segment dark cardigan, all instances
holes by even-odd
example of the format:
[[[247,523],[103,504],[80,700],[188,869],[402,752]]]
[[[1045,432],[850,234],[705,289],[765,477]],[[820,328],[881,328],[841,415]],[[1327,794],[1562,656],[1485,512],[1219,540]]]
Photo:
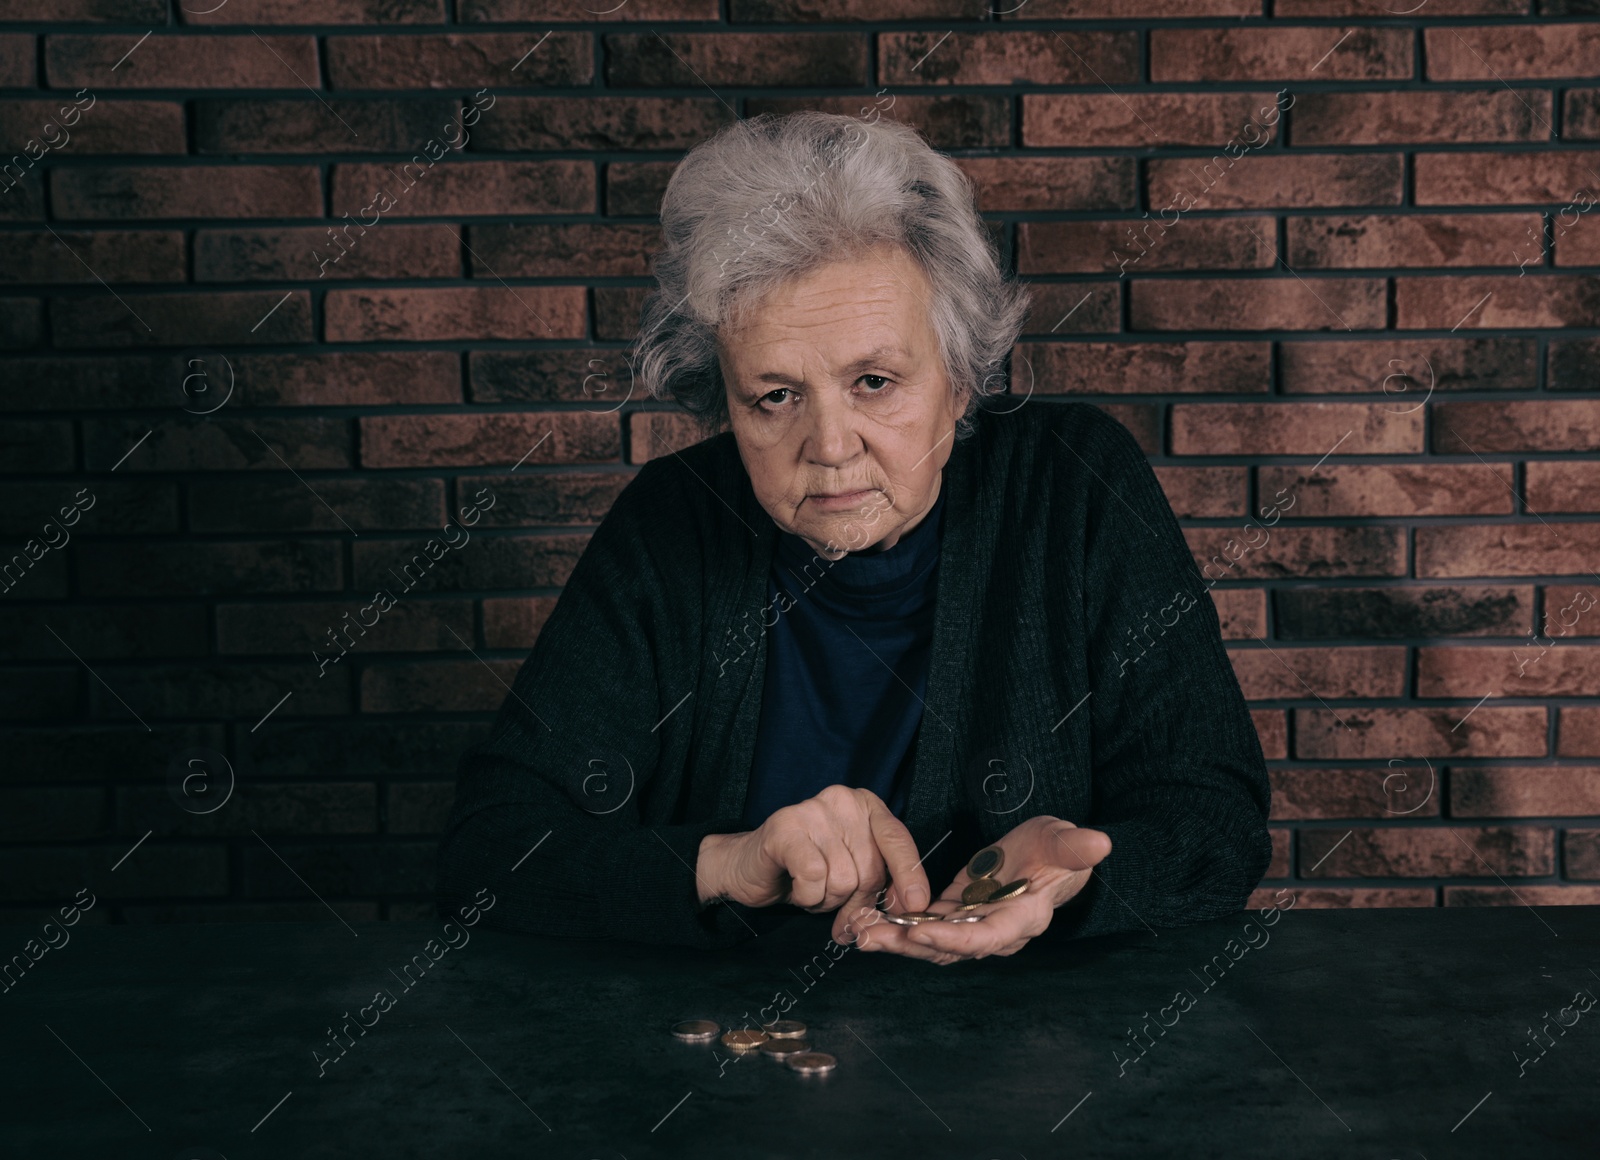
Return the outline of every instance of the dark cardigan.
[[[941,483],[947,495],[930,672],[907,818],[937,895],[972,852],[1031,816],[1049,814],[1106,831],[1114,845],[1075,904],[1058,912],[1048,934],[1060,938],[1190,924],[1241,909],[1270,862],[1269,789],[1262,750],[1221,639],[1217,612],[1148,460],[1124,427],[1088,404],[1035,402],[1008,412],[979,412],[974,434],[955,443]],[[439,846],[438,905],[450,913],[487,887],[498,901],[485,917],[500,928],[711,947],[739,944],[789,906],[761,911],[726,902],[701,909],[692,870],[705,834],[740,831],[765,670],[764,625],[780,614],[765,593],[778,528],[757,501],[730,432],[642,466],[590,539],[487,738],[462,756],[454,806]]]

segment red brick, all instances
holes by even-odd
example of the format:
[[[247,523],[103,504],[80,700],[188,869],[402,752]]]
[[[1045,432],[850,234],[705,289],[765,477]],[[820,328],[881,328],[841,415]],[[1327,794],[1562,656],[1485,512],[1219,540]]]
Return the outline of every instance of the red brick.
[[[1593,585],[1552,585],[1544,588],[1542,630],[1546,637],[1587,636],[1600,636],[1600,613],[1591,614],[1600,604],[1600,588]]]
[[[1039,157],[959,157],[953,159],[977,185],[979,212],[1023,212],[1027,211],[1136,209],[1135,168],[1131,158]]]
[[[1404,277],[1395,278],[1396,329],[1468,328],[1476,329],[1586,327],[1600,325],[1600,278],[1568,275],[1484,276]]]
[[[1478,80],[1502,82],[1513,79],[1591,77],[1600,72],[1600,29],[1580,22],[1539,25],[1492,25],[1476,27],[1431,28],[1423,31],[1428,80]]]
[[[1398,454],[1423,451],[1423,412],[1399,413],[1376,403],[1296,403],[1183,403],[1172,406],[1172,452],[1176,455],[1313,455]]]
[[[1212,587],[1209,592],[1218,614],[1222,639],[1227,640],[1265,637],[1266,632],[1266,592],[1261,588],[1226,588]]]
[[[443,23],[446,17],[445,0],[291,0],[254,0],[248,4],[239,3],[218,5],[211,11],[178,5],[184,23],[192,25],[275,25],[436,24]]]
[[[1033,0],[1024,13],[1019,5],[991,9],[1004,19],[1103,19],[1129,19],[1192,18],[1206,16],[1260,16],[1260,8],[1256,0]]]
[[[1312,588],[1279,589],[1274,594],[1277,634],[1282,639],[1325,639],[1348,637],[1524,636],[1533,622],[1533,587],[1481,586],[1454,587]]]
[[[1600,830],[1589,829],[1585,830],[1568,830],[1564,837],[1564,859],[1567,875],[1573,878],[1590,879],[1600,878]]]
[[[36,83],[36,55],[35,38],[31,35],[12,33],[0,33],[0,87],[11,88],[33,88]],[[15,8],[18,4],[18,0],[4,0],[6,7]],[[54,20],[63,21],[70,18],[64,15],[52,14]],[[22,19],[33,19],[34,12],[30,10]]]
[[[1487,694],[1520,697],[1553,697],[1600,696],[1600,648],[1577,646],[1545,647],[1535,642],[1514,648],[1454,647],[1430,647],[1418,649],[1418,697],[1481,697]]]
[[[832,21],[871,21],[919,19],[941,19],[968,20],[981,19],[988,10],[987,0],[898,0],[888,8],[871,0],[730,0],[730,16],[733,23],[759,22]]]
[[[1407,651],[1403,648],[1354,647],[1336,648],[1267,648],[1242,647],[1230,649],[1228,655],[1247,700],[1302,700],[1310,698],[1345,699],[1403,696],[1405,684]]]
[[[1237,280],[1215,279],[1169,279],[1136,281],[1131,285],[1130,328],[1136,330],[1271,330],[1380,329],[1385,326],[1386,288],[1383,279],[1358,278],[1312,279],[1296,278]]]
[[[521,665],[521,661],[468,659],[463,661],[368,665],[360,675],[360,709],[366,713],[453,712],[494,712],[507,698],[509,689]]]
[[[420,149],[430,138],[442,137],[442,143],[461,142],[462,99],[442,96],[406,101],[335,99],[325,101],[287,100],[200,100],[195,105],[197,153],[216,153],[407,152]],[[467,138],[476,140],[477,128],[465,129]],[[236,2],[229,7],[246,11]]]
[[[1414,160],[1415,201],[1419,205],[1474,205],[1551,204],[1560,206],[1573,203],[1578,192],[1593,186],[1592,150],[1542,150],[1530,152],[1443,152],[1419,153]],[[1525,253],[1538,249],[1520,230],[1515,238],[1507,238],[1507,246],[1518,245]]]
[[[1022,144],[1029,148],[1147,147],[1188,145],[1203,146],[1224,144],[1236,137],[1253,149],[1277,139],[1277,118],[1268,126],[1258,117],[1262,107],[1273,108],[1277,96],[1271,92],[1252,93],[1060,93],[1022,94]],[[1253,121],[1256,126],[1247,139],[1241,136]]]
[[[89,483],[86,490],[95,500],[74,526],[72,535],[133,535],[179,531],[177,484],[130,477]],[[0,501],[13,505],[0,516],[0,533],[22,539],[40,533],[44,521],[53,517],[59,525],[61,508],[66,507],[70,516],[73,498],[86,480],[49,480],[0,484]]]
[[[0,267],[0,282],[41,283],[68,283],[181,282],[186,280],[184,237],[181,231],[140,230],[67,231],[13,232],[6,233],[6,263]]]
[[[272,664],[257,661],[244,664],[109,666],[103,671],[108,683],[127,703],[138,707],[140,716],[148,718],[236,718],[257,722],[288,692],[295,694],[277,712],[285,719],[308,715],[341,715],[351,713],[350,683],[347,675],[332,669],[319,681],[317,665],[307,660]],[[97,682],[91,692],[94,702],[90,714],[101,719],[127,719],[128,709]]]
[[[964,92],[950,92],[934,95],[891,94],[892,104],[879,104],[882,98],[855,96],[827,97],[820,96],[752,98],[746,101],[747,116],[769,112],[781,115],[804,109],[866,117],[876,108],[881,117],[905,123],[921,132],[931,145],[940,150],[1008,147],[1012,144],[1011,100],[1007,95]]]
[[[1098,394],[1267,393],[1270,388],[1270,347],[1264,342],[1022,343],[1015,350],[1013,368],[1014,390],[1025,394],[1030,384],[1036,394]],[[1032,366],[1031,379],[1025,367],[1016,366],[1020,361]]]
[[[387,217],[590,213],[596,205],[596,182],[593,164],[585,161],[550,160],[546,161],[455,161],[429,169],[418,163],[337,165],[333,167],[331,213],[336,217],[374,211],[381,203],[380,192],[388,194],[395,206],[385,213]]]
[[[1557,266],[1600,265],[1600,228],[1591,209],[1584,209],[1576,199],[1556,214],[1552,224],[1554,262]],[[1537,249],[1530,238],[1523,257],[1532,257]],[[1585,193],[1584,198],[1592,202],[1594,195]],[[1569,221],[1567,215],[1574,215],[1575,220]],[[1580,213],[1588,216],[1575,217]]]
[[[1412,37],[1409,29],[1323,26],[1286,27],[1155,29],[1150,32],[1150,79],[1156,83],[1186,81],[1292,80],[1330,81],[1407,79],[1412,75]]]
[[[482,603],[484,645],[489,648],[498,648],[531,650],[537,638],[538,633],[554,608],[556,601],[555,597],[486,598]]]
[[[1304,877],[1539,877],[1555,872],[1554,831],[1543,827],[1389,827],[1355,829],[1346,835],[1333,828],[1301,831],[1300,838],[1300,873]]]
[[[317,479],[314,494],[298,480],[281,481],[270,478],[199,480],[188,487],[189,526],[196,532],[294,533],[313,530],[330,532],[432,528],[442,527],[448,518],[443,481],[381,478]]]
[[[632,0],[627,5],[587,9],[582,19],[586,22],[659,21],[713,21],[719,18],[719,0]],[[552,20],[548,0],[456,0],[457,19],[464,24],[504,22],[537,22]]]
[[[86,660],[137,658],[152,655],[202,657],[209,652],[208,632],[209,612],[202,604],[86,604],[51,609],[48,622],[13,616],[0,624],[0,641],[9,660],[33,659],[54,662],[63,657],[62,640]]]
[[[1199,219],[1169,227],[1156,217],[1137,220],[1019,223],[1017,241],[1017,272],[1022,274],[1111,272],[1141,273],[1153,270],[1175,270],[1271,268],[1278,259],[1271,240],[1275,231],[1272,219]]]
[[[1386,708],[1342,707],[1338,709],[1295,709],[1296,758],[1319,760],[1361,760],[1453,756],[1488,757],[1541,757],[1546,755],[1547,709],[1535,706],[1498,707],[1465,705],[1433,708]]]
[[[573,349],[544,349],[521,351],[473,351],[469,357],[471,397],[475,402],[584,402],[592,412],[617,409],[622,403],[644,401],[643,391],[634,380],[629,351],[602,347],[589,347]]]
[[[421,577],[410,581],[437,592],[495,589],[522,591],[531,588],[564,586],[589,539],[588,535],[545,535],[473,537],[469,551],[453,552],[429,569],[424,540],[394,541],[363,539],[354,544],[355,588],[370,590],[397,583],[397,576]]]
[[[1282,389],[1287,393],[1383,392],[1392,407],[1405,408],[1423,403],[1435,390],[1480,389],[1532,390],[1535,386],[1537,348],[1534,340],[1513,338],[1414,338],[1403,339],[1299,341],[1279,343],[1279,366]]]
[[[1133,31],[1099,32],[956,32],[934,31],[883,32],[878,35],[878,79],[888,86],[951,84],[970,85],[1066,84],[1101,85],[1136,82],[1138,78],[1138,34]]]
[[[1099,410],[1113,418],[1131,433],[1142,451],[1149,457],[1161,453],[1161,437],[1159,408],[1152,405],[1116,403],[1093,403]]]
[[[590,96],[576,97],[506,96],[498,98],[490,115],[482,117],[472,129],[474,149],[518,151],[531,150],[686,150],[735,119],[715,97],[672,97]]]
[[[1556,754],[1563,757],[1589,757],[1600,756],[1600,706],[1563,707],[1560,711],[1558,739]]]
[[[446,403],[461,402],[460,355],[446,351],[368,352],[368,350],[300,354],[242,354],[233,360],[241,400],[250,406],[338,406]]]
[[[579,31],[552,31],[534,53],[528,54],[535,39],[523,33],[492,33],[386,36],[333,36],[326,39],[327,67],[331,87],[342,90],[457,89],[485,86],[491,90],[477,104],[484,116],[493,116],[495,101],[487,100],[495,91],[513,87],[589,85],[593,80],[593,48],[591,34]]]
[[[269,291],[193,292],[136,295],[125,298],[52,299],[51,328],[57,347],[123,347],[135,345],[189,346],[193,344],[232,345],[312,341],[310,293],[302,290],[283,293]],[[182,385],[173,384],[175,403]]]
[[[1433,267],[1515,265],[1519,262],[1507,240],[1540,228],[1541,218],[1533,214],[1424,215],[1410,214],[1349,217],[1290,217],[1287,222],[1288,264],[1295,268]]]
[[[1496,886],[1447,886],[1443,888],[1445,906],[1521,906],[1600,905],[1600,887],[1561,885],[1544,886],[1532,885],[1520,885],[1515,888]]]
[[[368,467],[501,466],[611,461],[620,455],[620,437],[616,417],[560,411],[538,414],[497,412],[484,414],[370,416],[361,419],[362,464]]]
[[[1293,110],[1294,142],[1297,147],[1339,145],[1393,145],[1399,143],[1435,143],[1453,145],[1481,142],[1541,141],[1549,138],[1551,103],[1549,94],[1526,90],[1494,89],[1469,91],[1318,92],[1298,94]]]
[[[1436,905],[1436,889],[1431,887],[1402,888],[1382,887],[1338,888],[1308,888],[1297,886],[1294,891],[1294,909],[1415,908],[1432,907]],[[1275,905],[1275,896],[1270,888],[1260,888],[1251,893],[1247,908],[1269,907]]]
[[[96,100],[90,109],[74,108],[73,97],[65,95],[54,99],[0,100],[0,150],[22,150],[29,139],[58,148],[69,154],[182,154],[187,152],[183,107],[179,102]],[[44,135],[56,137],[53,143]]]
[[[523,468],[516,475],[464,476],[456,479],[457,497],[464,500],[486,486],[496,498],[495,506],[483,513],[478,527],[533,527],[600,523],[625,485],[632,479],[634,473],[621,471],[585,472],[544,472]]]
[[[1600,400],[1543,400],[1535,401],[1444,402],[1434,404],[1434,451],[1460,455],[1469,447],[1476,451],[1514,451],[1547,452],[1600,450]]]
[[[1185,212],[1194,208],[1212,210],[1266,208],[1305,208],[1372,205],[1400,205],[1402,196],[1401,158],[1397,155],[1359,154],[1323,155],[1248,155],[1235,160],[1222,153],[1211,158],[1154,159],[1146,162],[1149,204]]]
[[[45,218],[42,176],[36,171],[18,184],[9,186],[4,196],[0,196],[0,222],[40,222]]]
[[[672,33],[665,35],[608,34],[603,37],[607,85],[614,88],[686,87],[788,87],[865,86],[868,74],[870,46],[867,36],[852,32],[781,32],[721,33]],[[920,83],[934,83],[926,75]]]
[[[628,421],[629,464],[642,464],[653,458],[673,453],[702,441],[709,436],[690,415],[669,411],[637,411],[630,414]]]
[[[676,162],[614,162],[605,166],[606,175],[605,213],[615,216],[658,216],[666,187],[676,167]]]
[[[1451,814],[1457,817],[1509,817],[1584,816],[1600,814],[1600,768],[1536,766],[1503,768],[1456,768],[1451,771]]]
[[[1341,576],[1403,576],[1405,569],[1405,544],[1401,529],[1386,527],[1278,527],[1260,529],[1268,536],[1259,548],[1250,549],[1248,541],[1260,539],[1260,533],[1234,528],[1186,528],[1184,536],[1207,580],[1279,578],[1315,578]],[[1245,552],[1228,570],[1227,546],[1230,541]]]
[[[1292,831],[1274,828],[1269,831],[1272,847],[1272,855],[1265,877],[1270,878],[1278,878],[1287,877],[1290,872],[1292,864]]]
[[[1262,496],[1294,496],[1294,506],[1285,513],[1297,519],[1354,516],[1414,516],[1512,513],[1513,507],[1510,484],[1513,474],[1512,464],[1444,463],[1381,465],[1327,463],[1317,468],[1264,466],[1258,468],[1258,493]]]
[[[1557,512],[1600,512],[1600,463],[1581,461],[1533,461],[1526,465],[1526,498],[1529,509],[1540,513]]]
[[[459,651],[460,645],[451,630],[470,638],[474,609],[471,600],[402,599],[389,588],[397,602],[368,626],[362,615],[377,597],[367,594],[341,602],[227,603],[216,606],[217,653],[261,655],[288,654],[303,657],[314,652],[335,663],[377,652]]]
[[[584,294],[581,287],[520,286],[515,288],[490,286],[394,290],[331,290],[325,297],[325,335],[328,341],[347,342],[583,338],[585,334]]]
[[[270,592],[292,593],[340,590],[344,585],[340,545],[330,540],[280,540],[243,543],[184,541],[174,542],[82,543],[77,546],[80,584],[83,595],[121,598],[144,595],[171,597],[181,595],[257,595]]]
[[[1398,0],[1274,0],[1273,15],[1281,17],[1332,16],[1369,16],[1383,18],[1405,13],[1405,9],[1396,5]],[[1432,0],[1427,6],[1427,16],[1497,14],[1523,15],[1527,10],[1526,0]]]
[[[56,0],[50,7],[49,19],[56,23],[89,22],[112,22],[123,23],[132,21],[165,22],[169,9],[164,0]],[[25,0],[0,0],[0,21],[35,21],[38,17],[38,7]]]
[[[1245,515],[1246,509],[1247,473],[1245,467],[1177,467],[1157,466],[1155,473],[1175,514],[1182,518],[1220,518]]]
[[[1032,296],[1023,332],[1030,335],[1104,334],[1121,332],[1121,296],[1118,282],[1080,283],[1061,283],[1041,282],[1030,287]],[[1037,389],[1039,380],[1036,374],[1030,381],[1025,370],[1016,372],[1017,391],[1025,394],[1027,382],[1032,381]]]
[[[1426,763],[1411,765],[1398,763],[1367,768],[1277,769],[1270,771],[1272,790],[1272,820],[1312,820],[1336,818],[1440,817],[1443,789],[1437,772],[1430,773]]]
[[[451,226],[387,224],[380,229],[338,234],[343,247],[330,238],[330,227],[197,230],[195,237],[195,280],[199,282],[373,278],[459,278],[461,270],[461,240]]]
[[[576,223],[555,225],[533,224],[480,225],[471,228],[468,242],[473,277],[638,277],[650,274],[648,256],[661,247],[659,227],[652,224]]]
[[[601,340],[620,340],[633,341],[637,336],[643,303],[648,292],[648,287],[596,287],[591,290],[594,315],[594,337]]]
[[[108,220],[321,216],[321,174],[314,166],[236,166],[131,167],[111,169],[75,168],[57,169],[52,178],[52,206],[57,217]]]
[[[1600,548],[1600,524],[1542,521],[1532,524],[1500,524],[1484,526],[1432,526],[1416,528],[1416,574],[1420,577],[1576,575],[1589,574]]]
[[[1549,344],[1548,378],[1547,387],[1552,390],[1592,390],[1600,376],[1600,340],[1563,340],[1552,339]]]
[[[1570,140],[1594,139],[1600,136],[1600,89],[1569,89],[1565,94],[1562,123],[1564,136]]]
[[[129,457],[122,471],[192,472],[242,470],[286,471],[285,460],[293,470],[330,470],[353,467],[350,424],[342,418],[263,418],[233,419],[221,414],[151,425],[144,420],[89,420],[84,423],[83,439],[86,462],[112,465],[149,430],[136,455]]]
[[[45,37],[45,72],[48,86],[68,89],[84,86],[101,89],[170,88],[178,77],[184,89],[317,89],[320,85],[316,39],[309,35],[275,34],[252,36],[157,33],[140,43],[143,33],[109,35],[62,34]]]

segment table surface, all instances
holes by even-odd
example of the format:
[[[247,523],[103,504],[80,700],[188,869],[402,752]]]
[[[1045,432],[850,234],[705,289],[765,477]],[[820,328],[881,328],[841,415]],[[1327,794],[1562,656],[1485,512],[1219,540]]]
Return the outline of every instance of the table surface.
[[[664,1157],[846,1157],[987,1160],[1073,1156],[1595,1157],[1600,1136],[1600,1010],[1578,1015],[1578,992],[1600,997],[1600,907],[1279,911],[1270,927],[1252,911],[1191,927],[1085,940],[946,967],[853,950],[828,952],[827,922],[807,916],[729,952],[465,931],[434,922],[77,927],[0,999],[4,1078],[0,1094],[0,1156],[195,1158],[541,1156],[594,1160]],[[703,1016],[733,1027],[778,1011],[808,1024],[813,1045],[839,1058],[831,1076],[805,1078],[772,1061],[674,1041],[670,1024]],[[8,957],[36,931],[0,926]],[[326,1045],[348,1023],[343,1055]],[[393,1005],[371,1005],[382,988]]]

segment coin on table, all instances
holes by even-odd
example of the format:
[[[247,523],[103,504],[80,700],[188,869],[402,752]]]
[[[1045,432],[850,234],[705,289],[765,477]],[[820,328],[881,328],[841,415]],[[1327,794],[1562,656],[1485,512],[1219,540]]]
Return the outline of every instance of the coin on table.
[[[976,878],[964,888],[961,897],[962,903],[976,905],[990,901],[1001,888],[1001,883],[992,878]]]
[[[943,921],[947,922],[962,923],[969,923],[983,921],[987,916],[983,914],[952,913],[944,916]]]
[[[794,1071],[807,1075],[820,1075],[829,1073],[836,1067],[837,1061],[832,1054],[812,1051],[799,1053],[791,1056],[786,1060],[787,1066]]]
[[[671,1029],[672,1035],[681,1041],[691,1043],[706,1043],[714,1040],[723,1032],[720,1023],[708,1020],[688,1020],[675,1024]]]
[[[972,857],[967,866],[967,872],[972,879],[979,879],[991,877],[997,873],[1004,863],[1004,850],[998,846],[989,846],[979,851]]]
[[[883,917],[893,924],[900,925],[917,925],[922,923],[942,920],[942,915],[929,912],[910,912],[903,914],[895,914],[883,911]]]
[[[783,1062],[795,1055],[811,1051],[811,1046],[806,1039],[770,1039],[759,1046],[759,1053],[778,1062]]]
[[[752,1029],[737,1029],[725,1033],[721,1038],[722,1044],[731,1050],[742,1053],[756,1050],[770,1038],[766,1032]]]
[[[807,1027],[803,1022],[792,1020],[780,1020],[762,1025],[762,1029],[773,1039],[803,1039],[807,1032]]]
[[[1018,896],[1026,892],[1029,882],[1024,878],[1008,884],[995,893],[988,901],[995,902]]]

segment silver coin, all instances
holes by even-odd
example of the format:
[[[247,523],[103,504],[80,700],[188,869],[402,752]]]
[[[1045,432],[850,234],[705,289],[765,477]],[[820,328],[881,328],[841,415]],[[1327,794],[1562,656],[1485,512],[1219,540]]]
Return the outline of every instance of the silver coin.
[[[790,1069],[805,1075],[821,1075],[829,1073],[837,1066],[837,1060],[833,1055],[822,1052],[809,1051],[789,1056],[785,1062]]]
[[[970,923],[982,921],[987,917],[986,914],[966,913],[954,913],[944,916],[943,921],[957,923]]]
[[[967,870],[969,877],[973,879],[989,878],[996,874],[1004,862],[1004,849],[998,846],[989,846],[977,852],[968,863]]]
[[[721,1024],[708,1020],[688,1020],[674,1024],[670,1031],[674,1037],[683,1042],[692,1043],[706,1043],[714,1041],[722,1032]]]
[[[758,1052],[763,1055],[778,1062],[783,1062],[793,1055],[811,1051],[811,1046],[806,1039],[771,1039],[759,1045]]]
[[[802,1022],[795,1020],[780,1020],[763,1025],[761,1029],[765,1031],[774,1039],[803,1039],[807,1032],[807,1026]]]

